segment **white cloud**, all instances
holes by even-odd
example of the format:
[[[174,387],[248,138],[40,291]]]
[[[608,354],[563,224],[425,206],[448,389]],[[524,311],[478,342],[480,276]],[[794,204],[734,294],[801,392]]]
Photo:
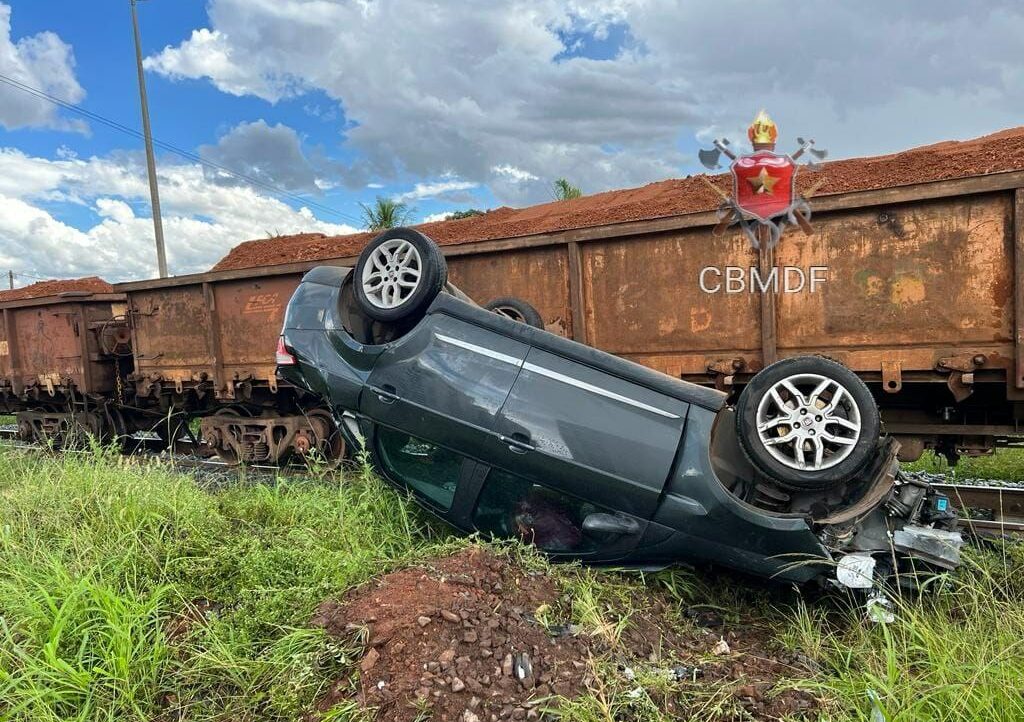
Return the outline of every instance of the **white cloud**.
[[[251,71],[251,65],[245,58],[244,53],[239,53],[226,35],[222,32],[198,29],[192,32],[192,37],[176,48],[167,47],[159,55],[145,59],[144,66],[146,70],[154,71],[175,79],[192,78],[208,78],[222,91],[237,96],[254,95],[273,101],[286,97],[298,91],[298,87],[292,82],[273,73],[266,73],[254,76]]]
[[[504,176],[514,182],[519,182],[539,180],[538,176],[509,164],[498,165],[493,167],[492,171],[500,176]]]
[[[423,223],[429,223],[441,221],[445,220],[454,212],[450,211],[441,212],[430,214],[424,217],[421,221]]]
[[[476,188],[479,184],[473,182],[451,179],[441,181],[416,183],[412,190],[395,196],[395,200],[405,202],[427,199],[441,198],[455,202],[461,202],[472,198],[466,191]]]
[[[52,160],[29,156],[15,149],[0,149],[0,265],[41,276],[100,275],[110,280],[156,276],[152,220],[149,214],[149,193],[143,164],[137,156]],[[296,210],[281,201],[261,194],[248,187],[228,186],[209,181],[200,165],[160,165],[159,175],[168,261],[173,274],[205,271],[233,246],[248,239],[298,232],[352,233],[355,227],[321,221],[307,208]],[[56,218],[57,211],[39,205],[54,202],[85,206],[100,219],[82,230]]]
[[[0,2],[0,73],[16,81],[56,96],[71,103],[79,103],[86,95],[76,79],[74,70],[75,62],[71,47],[52,32],[43,32],[14,41],[11,36],[11,6]],[[28,127],[48,127],[68,130],[83,131],[87,128],[81,121],[62,119],[55,105],[5,83],[0,85],[0,125],[8,129]]]
[[[546,200],[551,179],[565,176],[588,192],[643,183],[693,169],[692,158],[679,141],[693,142],[698,131],[743,129],[757,108],[765,105],[781,124],[783,141],[811,132],[838,157],[878,152],[949,137],[964,137],[1019,123],[1024,111],[1024,68],[1019,39],[1024,33],[1024,5],[1004,0],[978,5],[950,0],[905,4],[868,0],[854,4],[812,0],[796,10],[738,0],[596,0],[496,0],[490,3],[402,0],[350,3],[321,0],[209,0],[209,28],[151,58],[149,67],[171,77],[207,78],[227,92],[255,95],[273,101],[316,87],[337,101],[355,126],[346,135],[349,146],[362,153],[382,180],[411,175],[434,179],[449,170],[462,180],[487,184],[502,202]],[[612,24],[626,25],[629,39],[606,60],[565,56],[565,34],[608,38]],[[792,24],[784,37],[758,29]],[[507,172],[512,167],[534,178]]]

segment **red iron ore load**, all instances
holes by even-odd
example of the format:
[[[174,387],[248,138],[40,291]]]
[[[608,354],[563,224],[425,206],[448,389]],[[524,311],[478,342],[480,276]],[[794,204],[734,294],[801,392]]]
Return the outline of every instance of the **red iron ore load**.
[[[105,293],[113,293],[112,286],[101,278],[94,276],[75,279],[47,280],[37,282],[25,287],[0,292],[0,303],[5,302],[55,296],[70,292]]]
[[[686,214],[715,210],[721,199],[705,182],[706,178],[727,193],[730,189],[728,173],[714,176],[695,176],[652,183],[639,188],[603,192],[570,201],[559,201],[517,209],[502,207],[472,218],[420,224],[418,228],[443,246]],[[817,196],[854,192],[1020,170],[1024,168],[1024,126],[965,141],[946,141],[889,155],[833,161],[818,172],[801,171],[797,186],[803,190],[824,179],[816,191]],[[305,234],[254,240],[240,244],[212,268],[216,271],[354,256],[377,233],[361,233],[331,238],[323,234]]]

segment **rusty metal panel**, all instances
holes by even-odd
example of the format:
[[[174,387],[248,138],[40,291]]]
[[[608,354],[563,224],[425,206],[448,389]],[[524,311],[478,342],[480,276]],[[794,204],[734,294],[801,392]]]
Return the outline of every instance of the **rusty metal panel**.
[[[133,329],[133,341],[137,374],[150,376],[155,375],[165,380],[182,381],[199,380],[201,373],[209,374],[213,361],[207,341],[211,317],[200,283],[131,292],[127,294]]]
[[[815,233],[811,238],[795,233],[785,236],[776,250],[778,266],[827,266],[827,280],[817,293],[784,293],[779,295],[779,347],[789,351],[822,349],[862,351],[869,347],[931,346],[940,347],[1013,343],[1013,240],[1010,233],[1010,202],[1006,194],[948,199],[832,214],[814,219]],[[881,368],[879,359],[869,364],[872,371]],[[923,368],[932,368],[936,359],[929,358]]]
[[[34,299],[21,304],[15,303],[6,304],[3,313],[2,336],[0,340],[0,381],[18,393],[27,385],[56,390],[72,385],[78,393],[108,393],[114,386],[114,369],[110,359],[101,357],[96,330],[114,315],[118,304],[106,298],[94,301],[84,298],[66,301],[55,298],[45,301]]]
[[[128,296],[132,311],[137,372],[147,377],[157,376],[163,380],[187,382],[216,379],[218,393],[240,380],[274,381],[276,339],[280,332],[287,303],[301,279],[301,272],[282,275],[263,275],[253,278],[231,278],[220,280],[210,277],[204,282],[129,290]]]
[[[2,320],[0,320],[0,380],[4,380],[9,384],[14,372],[16,349],[16,345],[11,343],[11,335],[8,329],[9,326],[13,326],[12,312],[8,309],[2,310]]]
[[[1014,268],[1011,195],[999,193],[816,215],[812,237],[791,229],[775,250],[774,264],[778,269],[826,267],[826,279],[812,294],[806,284],[802,291],[777,294],[775,313],[779,356],[818,352],[830,354],[858,371],[882,374],[882,363],[899,363],[904,372],[935,372],[938,360],[962,348],[987,355],[987,368],[1006,368],[1013,355]],[[756,372],[764,364],[760,291],[754,291],[748,275],[744,291],[707,293],[700,287],[700,273],[705,267],[749,269],[758,265],[758,255],[743,236],[733,233],[715,237],[708,228],[580,244],[587,339],[591,344],[673,375],[705,380],[710,366],[720,374]],[[705,278],[710,287],[724,279],[715,272]]]
[[[66,379],[71,379],[78,388],[86,389],[86,384],[81,345],[81,335],[87,332],[76,304],[58,304],[21,309],[14,313],[15,334],[20,356],[20,372],[26,382],[38,382],[45,386],[47,382],[58,387]]]
[[[276,343],[283,324],[286,306],[303,275],[295,274],[249,279],[228,280],[212,283],[218,321],[220,328],[220,355],[226,374],[253,374],[254,378],[274,378]]]
[[[635,239],[581,244],[585,311],[589,341],[597,347],[632,359],[674,375],[686,372],[704,372],[705,356],[727,351],[753,358],[760,354],[760,308],[757,296],[749,293],[705,293],[700,286],[701,271],[706,267],[751,267],[758,259],[747,240],[737,232],[715,237],[708,228]],[[704,277],[709,288],[724,280],[712,274]]]
[[[571,337],[573,333],[571,304],[569,298],[569,262],[564,245],[448,258],[450,281],[471,298],[482,305],[498,297],[514,296],[530,302],[539,311],[548,331]]]

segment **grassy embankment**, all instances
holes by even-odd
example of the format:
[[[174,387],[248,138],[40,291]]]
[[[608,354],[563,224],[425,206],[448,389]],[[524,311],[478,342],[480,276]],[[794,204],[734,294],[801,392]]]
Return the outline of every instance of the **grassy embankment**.
[[[946,474],[952,477],[1002,480],[1018,482],[1024,482],[1024,449],[1012,448],[996,449],[992,455],[961,458],[955,467],[950,467],[944,458],[928,451],[919,461],[903,465],[905,469],[925,472]]]
[[[292,720],[301,717],[330,682],[352,671],[355,650],[342,648],[307,624],[316,603],[397,566],[468,543],[451,537],[363,469],[323,478],[281,480],[274,486],[241,482],[215,491],[202,491],[194,480],[160,466],[140,467],[103,452],[55,457],[0,448],[0,720]],[[645,577],[564,567],[555,570],[567,593],[567,613],[587,630],[612,630],[630,622],[631,591],[671,592],[682,608],[694,602],[716,604],[731,623],[764,624],[772,630],[768,644],[801,650],[817,673],[798,671],[780,684],[811,688],[824,699],[828,720],[865,720],[870,713],[869,694],[876,695],[885,720],[1024,720],[1024,554],[1019,546],[970,553],[962,573],[925,599],[897,601],[897,622],[887,626],[866,625],[857,610],[832,602],[804,603],[793,593],[764,591],[754,582],[681,571]],[[607,660],[592,660],[601,684],[592,697],[563,707],[567,720],[659,720],[659,700],[683,689],[638,668],[635,682],[624,679]],[[685,688],[686,705],[694,719],[731,719],[739,713],[728,686],[701,684]],[[328,712],[327,720],[359,719],[356,709],[343,705]]]

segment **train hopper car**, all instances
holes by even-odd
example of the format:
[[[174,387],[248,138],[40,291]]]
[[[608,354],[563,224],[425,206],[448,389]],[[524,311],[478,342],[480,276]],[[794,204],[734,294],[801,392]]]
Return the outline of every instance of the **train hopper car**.
[[[132,353],[125,313],[124,294],[68,291],[62,293],[32,298],[0,299],[0,409],[16,416],[20,438],[27,441],[45,441],[59,445],[66,443],[70,437],[89,435],[104,439],[130,432],[125,426],[121,405],[132,403],[125,396],[122,381],[131,373]]]
[[[302,275],[312,264],[298,264],[236,272],[210,273],[118,284],[117,290],[125,294],[135,365],[129,380],[139,404],[157,407],[179,417],[201,417],[200,428],[204,451],[232,463],[278,463],[290,457],[314,454],[333,464],[345,450],[329,413],[306,401],[301,391],[276,379],[274,351],[287,304]]]

